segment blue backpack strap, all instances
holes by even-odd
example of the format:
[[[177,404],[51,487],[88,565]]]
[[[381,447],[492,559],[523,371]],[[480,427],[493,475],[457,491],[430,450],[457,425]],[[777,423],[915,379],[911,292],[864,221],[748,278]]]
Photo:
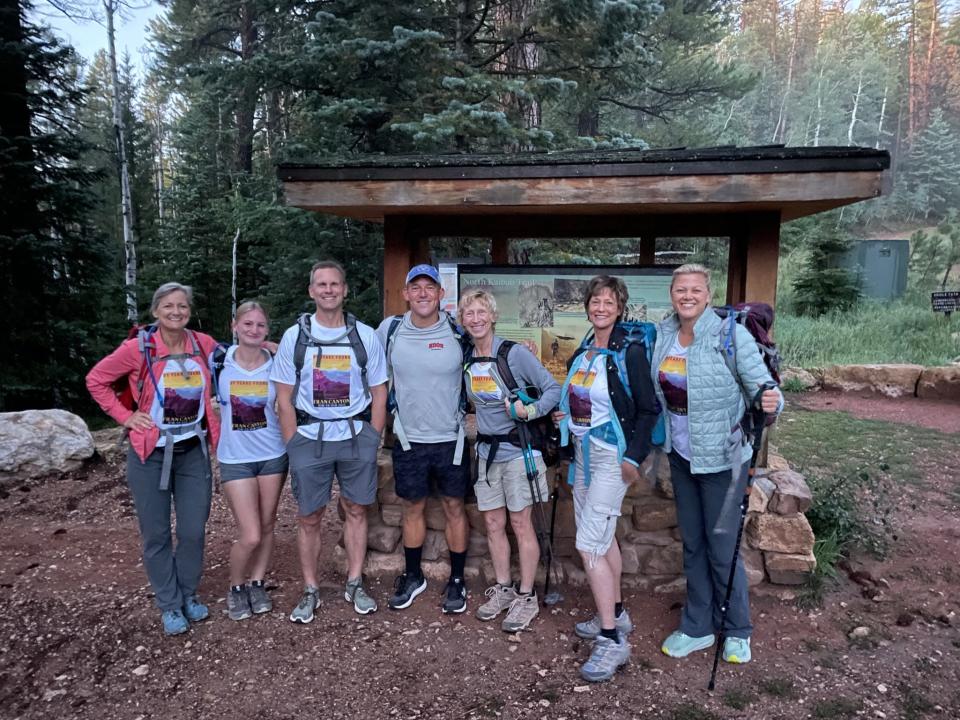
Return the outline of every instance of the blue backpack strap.
[[[209,367],[211,374],[211,378],[214,388],[214,393],[218,401],[222,405],[226,405],[228,401],[223,398],[221,394],[219,384],[221,375],[224,368],[226,357],[230,346],[226,343],[218,343],[210,356]]]

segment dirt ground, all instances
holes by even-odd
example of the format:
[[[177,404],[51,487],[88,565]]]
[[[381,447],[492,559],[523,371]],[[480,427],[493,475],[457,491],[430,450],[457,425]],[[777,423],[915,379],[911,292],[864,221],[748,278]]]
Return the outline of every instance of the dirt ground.
[[[531,630],[513,638],[467,614],[447,618],[439,613],[440,585],[433,583],[408,611],[392,612],[385,607],[393,578],[372,580],[372,590],[383,608],[361,619],[342,598],[342,571],[329,563],[339,521],[329,512],[321,606],[312,625],[296,626],[285,619],[301,590],[295,552],[295,509],[286,490],[280,511],[276,557],[269,579],[276,611],[237,624],[226,619],[223,602],[232,522],[221,495],[216,495],[208,532],[207,568],[200,594],[211,603],[212,617],[179,638],[163,638],[140,561],[134,513],[119,458],[97,461],[65,478],[0,491],[0,718],[210,718],[231,716],[276,719],[318,715],[325,718],[669,718],[673,720],[707,720],[711,718],[960,718],[960,570],[955,559],[960,545],[960,478],[933,462],[901,512],[899,539],[888,560],[855,562],[851,574],[843,573],[818,610],[804,610],[768,589],[753,593],[754,662],[744,666],[721,665],[716,692],[706,691],[712,652],[677,661],[659,654],[659,641],[675,627],[682,597],[629,591],[624,599],[638,629],[631,635],[632,661],[609,683],[589,687],[577,673],[590,648],[572,633],[573,624],[589,615],[590,601],[583,591],[566,590],[562,604],[542,611]],[[922,425],[932,412],[928,407],[901,408],[905,403],[847,400],[812,394],[790,402]],[[946,432],[960,430],[960,408],[943,405],[934,410]],[[474,583],[469,598],[471,612],[483,598],[483,588]],[[960,448],[955,450],[946,467],[960,468]],[[851,630],[862,626],[866,636],[850,639]]]

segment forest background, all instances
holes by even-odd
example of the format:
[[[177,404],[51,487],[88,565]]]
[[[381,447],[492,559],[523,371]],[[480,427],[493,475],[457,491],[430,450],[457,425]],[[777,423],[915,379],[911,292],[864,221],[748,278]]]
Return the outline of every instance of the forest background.
[[[839,360],[945,362],[960,354],[959,323],[930,312],[930,289],[959,287],[951,271],[960,257],[960,8],[949,0],[412,0],[402,3],[338,0],[163,0],[142,70],[121,55],[114,80],[109,52],[86,62],[55,36],[25,0],[0,2],[0,281],[6,297],[0,410],[59,406],[94,417],[82,383],[88,368],[125,338],[132,316],[146,322],[152,290],[174,279],[195,287],[195,325],[220,338],[229,338],[232,247],[238,241],[237,296],[266,302],[277,337],[304,305],[309,265],[318,258],[335,257],[347,266],[351,309],[369,324],[380,321],[381,227],[286,208],[274,169],[279,161],[371,153],[503,152],[725,145],[861,145],[890,151],[895,191],[883,198],[784,225],[776,334],[789,362],[806,366]],[[909,288],[904,299],[883,304],[860,299],[855,280],[835,262],[855,237],[911,237]],[[512,241],[512,262],[628,262],[636,241]],[[726,239],[659,239],[657,250],[679,250],[725,274]],[[481,238],[434,238],[431,251],[438,257],[487,256],[490,244]],[[66,14],[123,14],[120,2],[51,1]],[[128,168],[129,205],[122,204],[122,160]]]

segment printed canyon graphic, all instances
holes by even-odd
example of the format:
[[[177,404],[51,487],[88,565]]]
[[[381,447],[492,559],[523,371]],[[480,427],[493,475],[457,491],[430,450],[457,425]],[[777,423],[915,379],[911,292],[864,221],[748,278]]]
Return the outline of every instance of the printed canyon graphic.
[[[350,403],[350,386],[351,356],[347,354],[318,354],[314,360],[313,383],[313,401],[314,407],[348,407]]]
[[[232,380],[230,384],[230,397],[232,429],[243,431],[256,430],[267,427],[266,414],[266,406],[268,394],[268,381],[254,381]]]

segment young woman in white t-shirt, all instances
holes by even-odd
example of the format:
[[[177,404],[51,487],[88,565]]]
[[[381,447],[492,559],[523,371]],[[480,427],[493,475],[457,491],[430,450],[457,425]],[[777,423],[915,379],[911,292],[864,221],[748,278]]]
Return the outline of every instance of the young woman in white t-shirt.
[[[287,459],[275,407],[275,392],[269,378],[274,359],[264,347],[269,330],[267,313],[259,303],[250,300],[239,306],[232,327],[238,343],[227,350],[216,388],[221,410],[222,437],[217,452],[221,475],[222,488],[240,532],[230,551],[230,586],[226,599],[229,618],[237,621],[272,610],[272,602],[264,586],[264,579],[274,544],[274,528],[279,498],[287,470]]]

